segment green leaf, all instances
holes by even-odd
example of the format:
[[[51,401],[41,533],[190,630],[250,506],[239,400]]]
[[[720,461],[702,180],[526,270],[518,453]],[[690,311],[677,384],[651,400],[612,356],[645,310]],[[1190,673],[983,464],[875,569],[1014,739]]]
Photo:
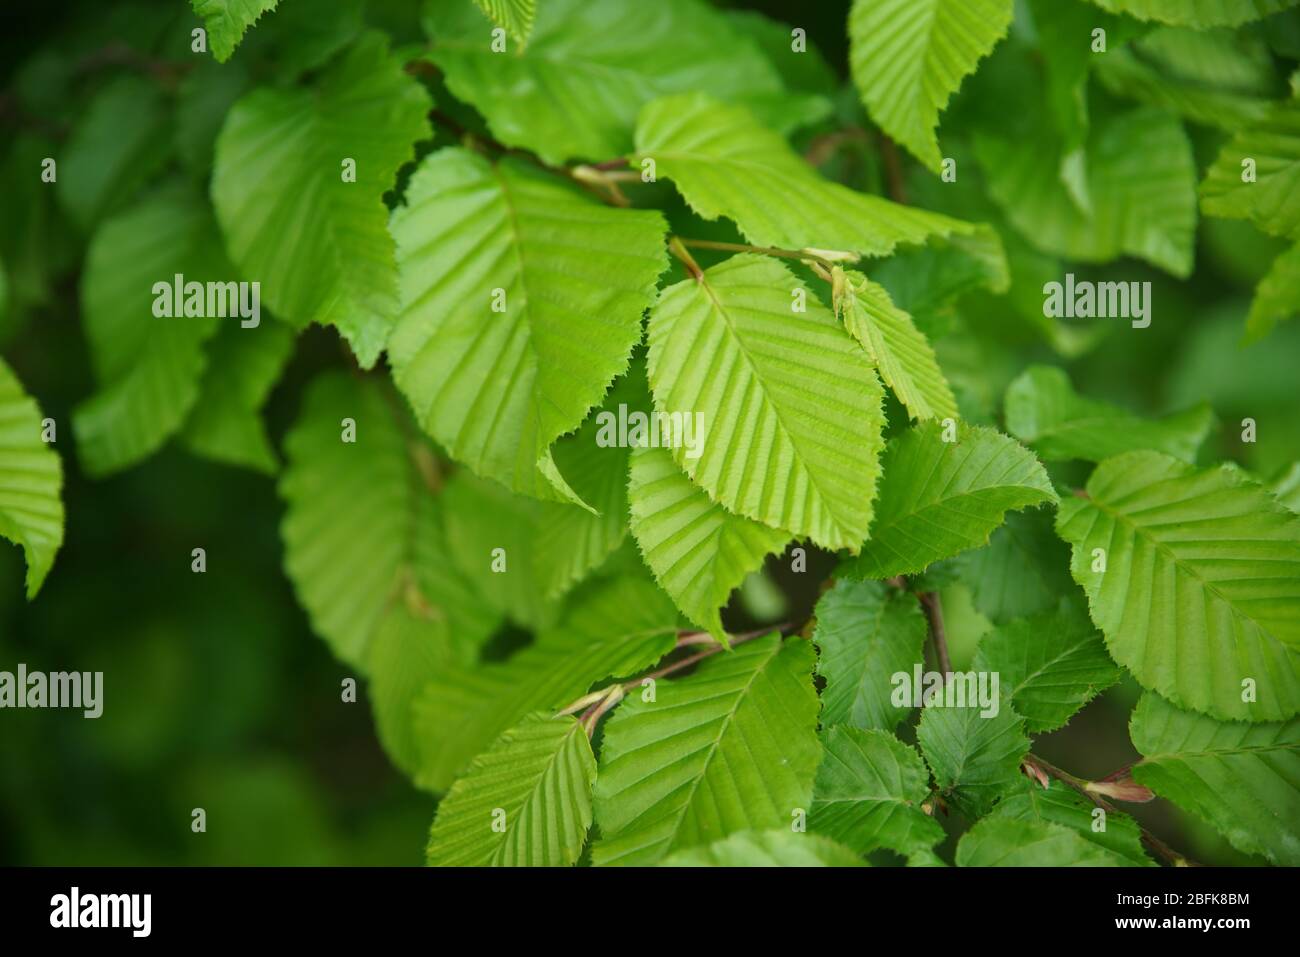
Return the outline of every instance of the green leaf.
[[[658,412],[702,420],[703,436],[692,450],[679,441],[672,454],[692,480],[729,511],[832,548],[857,547],[869,527],[883,423],[881,388],[862,351],[814,296],[806,291],[807,312],[792,312],[793,294],[803,286],[784,266],[766,257],[742,253],[708,269],[700,282],[690,278],[664,290],[650,316],[648,370]]]
[[[1300,240],[1300,100],[1292,99],[1278,104],[1261,120],[1236,132],[1207,171],[1200,188],[1202,212],[1212,216],[1250,220],[1261,229],[1274,235]],[[1253,177],[1246,181],[1248,161],[1254,165]]]
[[[182,441],[191,451],[217,461],[272,474],[278,469],[278,461],[261,420],[260,411],[292,355],[295,338],[293,330],[279,322],[264,322],[255,328],[244,328],[230,321],[209,344],[207,368],[202,381],[198,398],[182,428]]]
[[[1222,722],[1175,707],[1156,694],[1145,694],[1131,717],[1130,736],[1144,759],[1132,768],[1135,780],[1210,824],[1242,852],[1264,856],[1277,865],[1300,865],[1300,720],[1272,723]]]
[[[858,579],[881,579],[920,572],[934,562],[988,542],[990,533],[1003,523],[1005,512],[1053,501],[1057,498],[1045,471],[1032,454],[1007,437],[988,428],[960,426],[953,442],[943,440],[943,427],[934,422],[920,424],[890,440],[882,459],[883,478],[870,535],[859,556],[845,565],[841,573]]]
[[[425,11],[426,28],[434,40],[429,57],[443,72],[447,87],[456,98],[474,106],[484,117],[493,136],[504,144],[530,150],[551,166],[561,166],[571,159],[606,160],[628,152],[639,108],[659,96],[698,89],[728,101],[747,102],[782,126],[816,115],[807,97],[786,95],[779,75],[752,39],[737,33],[724,14],[697,0],[658,0],[653,4],[630,0],[544,0],[526,49],[493,52],[490,31],[463,1],[432,5]]]
[[[731,218],[751,244],[795,249],[814,248],[854,251],[868,256],[886,256],[902,243],[920,243],[934,237],[975,235],[982,227],[859,192],[822,178],[779,134],[763,126],[749,110],[698,93],[663,97],[643,108],[637,126],[634,164],[653,158],[657,176],[671,179],[692,209],[704,219]]]
[[[916,419],[939,419],[958,416],[957,404],[939,366],[933,350],[926,338],[915,326],[909,314],[895,306],[885,288],[854,271],[845,272],[837,267],[834,272],[836,289],[835,310],[849,332],[863,347],[885,381]]]
[[[831,726],[823,735],[824,756],[817,773],[809,819],[810,830],[839,842],[859,854],[884,847],[905,857],[930,850],[945,838],[943,827],[919,808],[929,794],[929,775],[918,753],[886,731]]]
[[[967,817],[979,817],[987,813],[998,800],[1016,789],[1021,779],[1020,765],[1030,746],[1024,732],[1024,722],[1005,700],[993,704],[997,712],[986,717],[979,705],[947,707],[945,701],[925,704],[917,731],[917,741],[939,789]],[[951,680],[945,691],[954,687]]]
[[[529,715],[505,733],[485,752],[477,757],[440,802],[428,843],[427,862],[435,866],[572,866],[581,854],[592,816],[591,793],[596,777],[596,761],[580,722],[571,716],[554,717],[540,711]]]
[[[659,660],[675,646],[677,617],[670,601],[650,583],[639,579],[620,578],[593,582],[573,595],[574,606],[558,625],[540,634],[535,642],[502,663],[445,669],[429,682],[415,707],[417,727],[422,739],[423,757],[417,783],[433,790],[445,790],[464,767],[496,737],[531,711],[562,709],[605,678],[627,678]]]
[[[104,224],[91,241],[81,285],[81,305],[98,391],[73,411],[73,427],[83,468],[92,476],[104,476],[131,467],[154,453],[181,428],[200,393],[200,379],[208,362],[203,346],[221,323],[239,325],[236,318],[218,319],[202,298],[201,315],[154,315],[160,300],[171,313],[175,276],[182,275],[184,284],[232,281],[234,273],[223,254],[215,222],[203,199],[184,189],[166,189]]]
[[[1024,140],[976,132],[975,153],[988,181],[988,191],[1020,233],[1042,250],[1085,262],[1107,262],[1124,255],[1136,256],[1178,277],[1186,277],[1192,270],[1196,212],[1195,187],[1196,169],[1189,141],[1179,121],[1163,112],[1142,108],[1123,114],[1093,119],[1086,148],[1086,189],[1092,213],[1083,213],[1059,175],[1059,163],[1043,161],[1053,152],[1045,143],[1028,149]]]
[[[1113,13],[1125,14],[1144,20],[1154,20],[1168,24],[1189,26],[1199,29],[1217,26],[1236,26],[1295,6],[1300,0],[1196,0],[1192,3],[1182,0],[1091,0],[1097,5]]]
[[[645,559],[661,585],[687,617],[724,643],[726,639],[719,612],[748,573],[760,568],[766,555],[782,550],[790,535],[731,513],[712,500],[679,469],[667,449],[640,447],[632,453],[629,491],[632,532]]]
[[[503,28],[524,47],[527,43],[531,32],[536,14],[536,0],[474,0],[479,8],[494,22]]]
[[[641,315],[652,300],[657,277],[667,266],[664,218],[657,212],[610,208],[552,177],[514,161],[493,164],[466,150],[455,148],[435,152],[420,165],[407,188],[407,204],[393,215],[392,230],[398,246],[402,309],[388,346],[396,382],[409,399],[425,429],[459,461],[516,491],[539,497],[576,499],[551,460],[550,446],[557,438],[578,428],[614,378],[627,368],[629,354],[641,335]]]
[[[1082,611],[1069,607],[1053,613],[1021,619],[998,627],[981,638],[972,667],[977,672],[999,673],[1001,692],[1025,720],[1027,730],[1034,734],[1056,730],[1099,693],[1120,680],[1122,672],[1110,659],[1103,640]]]
[[[1057,532],[1073,546],[1072,574],[1088,595],[1092,618],[1103,631],[1112,658],[1131,671],[1143,686],[1159,692],[1177,704],[1230,720],[1269,721],[1295,716],[1300,704],[1300,517],[1286,511],[1266,490],[1229,467],[1199,470],[1157,452],[1133,452],[1106,460],[1092,473],[1085,498],[1071,497],[1060,503]],[[1248,678],[1257,683],[1258,702],[1243,702],[1243,681]],[[1104,571],[1101,567],[1097,550],[1104,551]]]
[[[265,13],[275,10],[278,0],[189,0],[195,15],[204,21],[210,47],[216,60],[223,63],[229,59],[247,31]]]
[[[27,566],[26,593],[29,600],[35,598],[51,568],[64,537],[64,509],[61,497],[63,478],[61,461],[53,448],[42,439],[42,414],[36,403],[26,395],[15,374],[4,361],[0,359],[0,536],[13,542],[23,550]]]
[[[108,82],[97,91],[66,143],[56,154],[59,164],[55,192],[62,207],[82,231],[89,231],[108,216],[120,211],[169,162],[171,148],[166,97],[156,82],[139,76],[125,75]]]
[[[893,731],[913,710],[891,703],[892,676],[902,671],[911,677],[914,665],[922,662],[928,627],[915,596],[873,581],[862,582],[840,579],[816,604],[813,639],[820,652],[816,671],[824,680],[821,721],[824,726],[843,724],[857,728]]]
[[[1300,462],[1293,462],[1290,466],[1282,470],[1268,485],[1269,489],[1283,506],[1294,512],[1300,512]]]
[[[827,838],[816,835],[792,832],[788,828],[758,831],[741,831],[707,845],[677,851],[660,862],[659,867],[860,867],[869,865],[849,849]]]
[[[1278,323],[1296,317],[1300,312],[1300,242],[1277,257],[1257,287],[1246,322],[1246,330],[1243,344],[1248,345],[1266,337]]]
[[[679,849],[708,844],[740,830],[790,827],[795,810],[808,808],[821,749],[816,736],[818,701],[810,679],[814,653],[809,642],[796,637],[783,642],[775,633],[710,657],[690,678],[660,682],[654,701],[635,694],[621,705],[605,728],[595,799],[596,821],[602,838],[593,846],[593,864],[648,865]]]
[[[959,841],[956,853],[956,864],[962,867],[1107,867],[1126,866],[1130,862],[1069,828],[1053,823],[992,816],[978,822]]]
[[[1103,816],[1099,815],[1097,805],[1058,780],[1050,778],[1048,787],[1044,788],[1036,781],[1025,777],[1021,791],[1001,800],[992,814],[993,818],[1035,823],[1058,825],[1070,829],[1086,840],[1117,855],[1116,866],[1156,866],[1143,849],[1140,828],[1131,816],[1118,811],[1105,811]]]
[[[940,113],[962,81],[1006,34],[1013,16],[1013,0],[855,0],[849,18],[850,56],[853,78],[873,121],[936,173],[941,167],[941,157],[935,133]]]
[[[385,343],[398,306],[396,261],[383,195],[394,186],[397,170],[413,156],[415,143],[430,136],[426,115],[432,105],[422,86],[405,72],[381,35],[368,33],[328,67],[312,88],[257,88],[232,107],[217,144],[211,192],[229,252],[246,279],[259,281],[264,302],[281,318],[300,328],[312,322],[336,325],[350,343],[362,367],[371,367]],[[355,182],[345,181],[346,162],[355,162]]]
[[[1214,422],[1213,414],[1207,403],[1154,420],[1145,419],[1116,406],[1083,397],[1074,391],[1064,370],[1048,366],[1031,366],[1008,386],[1005,397],[1006,430],[1030,446],[1046,461],[1081,459],[1095,462],[1128,451],[1147,449],[1164,452],[1191,463]]]
[[[993,532],[986,547],[964,553],[955,559],[962,581],[970,589],[973,605],[981,614],[995,624],[1050,611],[1062,596],[1072,595],[1085,600],[1069,573],[1069,547],[1055,534],[1052,516],[1045,507],[1006,515],[1005,524]]]

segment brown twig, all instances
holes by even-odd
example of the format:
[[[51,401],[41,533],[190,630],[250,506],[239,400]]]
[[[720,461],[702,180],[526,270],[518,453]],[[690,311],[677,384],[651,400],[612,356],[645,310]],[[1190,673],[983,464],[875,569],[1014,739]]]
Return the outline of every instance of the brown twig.
[[[946,641],[946,635],[940,598],[937,592],[922,592],[917,595],[926,615],[935,650],[939,670],[945,677],[953,673]]]

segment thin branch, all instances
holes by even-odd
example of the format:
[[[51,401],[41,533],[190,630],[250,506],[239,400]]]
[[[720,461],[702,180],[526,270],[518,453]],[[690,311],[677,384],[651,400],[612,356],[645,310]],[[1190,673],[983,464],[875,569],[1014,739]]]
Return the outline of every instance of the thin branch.
[[[827,268],[833,267],[836,262],[857,262],[860,257],[855,253],[838,250],[826,250],[806,248],[801,250],[795,250],[773,247],[680,237],[674,237],[687,247],[733,252],[747,252],[798,260],[821,265]]]
[[[688,251],[679,236],[672,236],[669,241],[668,246],[669,252],[682,262],[688,271],[697,281],[702,283],[704,279],[704,272]]]
[[[1055,777],[1108,813],[1118,813],[1119,809],[1103,798],[1087,789],[1088,782],[1059,768],[1037,755],[1031,753],[1026,755],[1025,763],[1031,764],[1049,776]],[[1137,821],[1142,838],[1157,855],[1173,866],[1199,866],[1194,861],[1171,848]]]
[[[946,635],[940,598],[937,592],[922,592],[918,597],[925,612],[929,626],[929,630],[933,639],[939,670],[946,677],[953,672],[946,641]]]

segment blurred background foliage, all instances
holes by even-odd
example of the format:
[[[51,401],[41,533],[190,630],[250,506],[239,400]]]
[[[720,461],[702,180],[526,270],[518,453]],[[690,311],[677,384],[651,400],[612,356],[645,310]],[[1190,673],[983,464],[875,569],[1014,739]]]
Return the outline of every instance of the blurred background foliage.
[[[78,470],[70,427],[72,408],[95,390],[76,296],[89,223],[120,206],[163,170],[202,181],[211,165],[211,142],[230,103],[254,82],[281,82],[288,63],[326,54],[367,22],[391,33],[395,47],[422,43],[416,0],[294,0],[250,33],[240,54],[224,69],[188,49],[194,18],[185,2],[7,4],[0,16],[0,247],[0,351],[58,427],[68,520],[65,546],[38,600],[25,602],[21,554],[0,544],[0,669],[105,671],[105,709],[98,721],[56,710],[0,712],[0,864],[419,864],[435,802],[396,773],[377,743],[363,685],[356,704],[341,702],[341,682],[350,675],[312,634],[283,573],[279,525],[284,507],[267,477],[201,460],[174,444],[143,465],[106,481],[89,481]],[[968,418],[994,420],[1006,384],[1033,361],[1063,365],[1080,393],[1155,415],[1207,400],[1219,419],[1200,461],[1230,460],[1268,478],[1300,458],[1300,323],[1283,324],[1262,343],[1239,347],[1253,287],[1283,246],[1245,222],[1200,218],[1194,273],[1182,281],[1129,258],[1105,267],[1105,280],[1150,280],[1157,318],[1142,334],[1121,336],[1113,319],[1067,341],[1043,325],[1041,283],[1065,270],[1002,222],[977,185],[956,206],[936,177],[907,159],[904,187],[909,201],[998,225],[1018,283],[1006,297],[974,292],[944,313],[923,317]],[[800,85],[832,95],[836,115],[795,137],[802,150],[837,130],[871,128],[846,75],[848,0],[802,3],[760,0],[731,4],[802,26],[830,68],[813,63]],[[1136,759],[1125,725],[1140,690],[1130,678],[1034,747],[1039,754],[1083,777],[1101,777]],[[791,575],[779,559],[741,588],[726,619],[733,628],[806,614],[833,559],[814,554],[807,575]],[[969,187],[979,172],[961,133],[988,111],[1015,113],[1023,90],[1001,86],[995,64],[967,82],[944,116],[940,139]],[[313,327],[301,336],[293,359],[266,406],[267,428],[276,446],[297,414],[304,386],[318,370],[345,363],[335,331]],[[1220,837],[1163,801],[1127,809],[1171,844],[1204,863],[1244,863]],[[887,171],[875,140],[850,136],[822,159],[822,171],[862,190],[887,192]],[[955,667],[967,667],[979,637],[988,627],[955,574],[938,567]],[[1300,54],[1300,15],[1294,11],[1250,27],[1247,38],[1283,77]],[[38,179],[44,155],[100,171],[95,195],[69,204]],[[1226,134],[1189,123],[1199,171],[1211,162]],[[734,240],[730,225],[696,223],[692,235]],[[100,113],[114,96],[136,105],[107,124]],[[663,185],[664,203],[673,221],[691,216]],[[194,547],[207,549],[207,574],[189,570]],[[1258,443],[1239,441],[1244,417],[1257,421]],[[207,833],[191,833],[191,810],[206,809]],[[482,128],[468,108],[452,105],[457,121]],[[1110,94],[1093,86],[1093,109],[1105,111]],[[1072,266],[1080,279],[1098,275],[1095,267]],[[990,62],[1016,54],[1006,40]],[[1048,148],[1029,137],[1024,149]]]

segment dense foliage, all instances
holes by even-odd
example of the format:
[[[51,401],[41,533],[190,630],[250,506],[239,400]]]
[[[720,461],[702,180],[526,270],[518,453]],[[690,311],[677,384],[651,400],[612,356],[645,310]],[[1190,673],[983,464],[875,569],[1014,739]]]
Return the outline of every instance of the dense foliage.
[[[106,675],[105,736],[89,721],[76,745],[161,774],[191,740],[214,735],[224,760],[167,799],[176,829],[189,832],[189,807],[222,802],[219,780],[261,729],[302,722],[319,764],[348,760],[301,716],[367,701],[387,760],[436,803],[426,860],[447,865],[1149,865],[1202,860],[1300,865],[1300,423],[1295,418],[1300,299],[1300,2],[1296,0],[877,0],[739,10],[698,0],[197,0],[96,6],[7,40],[0,162],[0,535],[20,546],[28,604],[0,594],[0,670],[25,656]],[[0,791],[0,807],[32,818],[31,855],[83,860],[30,805],[41,795],[45,724],[0,743],[7,765],[34,769]],[[224,716],[197,706],[165,747],[149,729],[176,718],[151,695],[226,654],[209,697],[248,681],[261,705]],[[270,804],[263,828],[300,827],[305,793],[272,774],[249,784],[249,804]],[[299,617],[271,579],[276,565],[337,665],[284,666]],[[253,830],[222,851],[228,862],[255,858]]]

